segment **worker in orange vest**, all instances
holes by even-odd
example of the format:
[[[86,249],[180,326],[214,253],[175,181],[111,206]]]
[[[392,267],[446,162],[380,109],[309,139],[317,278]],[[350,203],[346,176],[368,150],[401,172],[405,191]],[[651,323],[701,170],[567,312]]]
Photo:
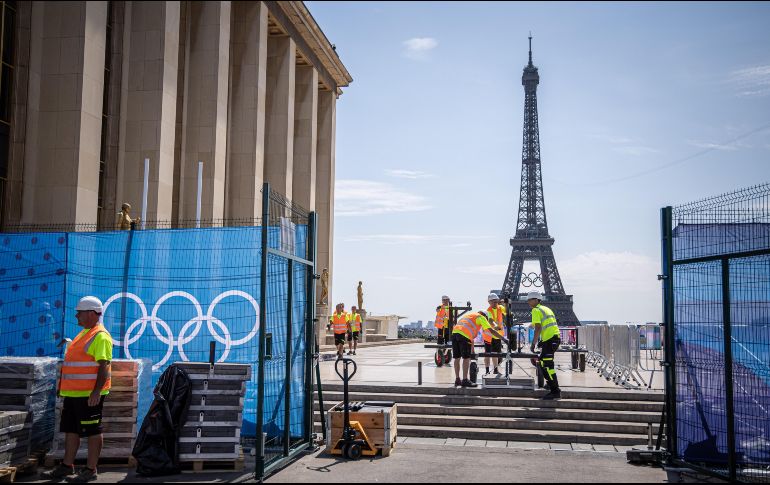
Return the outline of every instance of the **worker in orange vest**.
[[[494,329],[488,319],[488,315],[484,310],[463,315],[454,326],[452,333],[452,346],[453,358],[455,359],[454,368],[456,377],[455,386],[470,387],[476,387],[477,383],[472,383],[468,378],[471,358],[474,353],[474,341],[480,330],[485,329],[490,330],[491,334],[505,342],[507,345],[507,339]],[[463,380],[460,379],[460,358],[462,359]]]
[[[356,306],[352,306],[350,316],[350,325],[351,331],[348,335],[347,339],[349,348],[348,355],[356,355],[357,345],[358,342],[362,324],[362,319],[360,314],[358,311]]]
[[[42,478],[50,480],[60,480],[65,477],[69,482],[84,483],[97,479],[97,464],[103,445],[102,422],[102,411],[105,398],[111,387],[112,338],[100,321],[103,308],[100,300],[92,296],[86,296],[79,301],[76,307],[76,317],[79,325],[85,328],[68,344],[61,369],[58,392],[64,398],[60,422],[60,432],[65,433],[65,452],[62,462],[53,469],[41,474]],[[82,438],[87,438],[88,442],[87,464],[73,477],[68,476],[74,474],[74,461]]]
[[[487,310],[490,322],[500,335],[504,335],[504,329],[503,322],[505,310],[503,306],[499,304],[499,297],[494,293],[489,293],[488,298],[489,306]],[[502,352],[501,340],[493,336],[489,329],[483,329],[482,334],[486,353],[498,353]],[[498,369],[499,357],[493,357],[492,360],[495,374],[501,374]],[[486,376],[490,374],[490,357],[485,357]]]
[[[334,342],[337,349],[337,360],[342,359],[344,352],[344,346],[346,338],[346,334],[350,331],[350,314],[344,311],[344,303],[337,304],[335,313],[331,316],[329,325],[332,329],[334,334]]]
[[[449,326],[448,322],[449,318],[449,312],[450,300],[448,296],[444,295],[442,298],[442,304],[436,309],[437,313],[435,318],[434,325],[437,330],[437,343],[441,345],[449,342]]]

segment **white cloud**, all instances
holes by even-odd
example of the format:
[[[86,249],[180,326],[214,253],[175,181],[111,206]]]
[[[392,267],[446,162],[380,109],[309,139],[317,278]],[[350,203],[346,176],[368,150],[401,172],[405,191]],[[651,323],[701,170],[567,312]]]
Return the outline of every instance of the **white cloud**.
[[[430,37],[415,37],[402,42],[406,49],[405,55],[410,58],[419,60],[426,59],[429,52],[436,48],[439,42],[435,39]]]
[[[421,179],[432,178],[436,176],[426,172],[420,171],[416,171],[400,169],[392,169],[390,170],[386,170],[387,174],[393,177],[409,179]]]
[[[497,265],[484,265],[465,267],[461,267],[456,270],[460,273],[466,274],[483,275],[493,275],[497,276],[504,277],[507,270],[508,264],[499,264]]]
[[[735,88],[738,96],[746,97],[750,97],[770,95],[770,65],[760,65],[747,68],[735,70],[728,75],[727,82]]]
[[[364,180],[338,180],[335,185],[335,216],[360,216],[393,213],[425,211],[432,208],[427,202],[426,198],[420,195],[410,193],[394,187],[386,183]]]
[[[741,148],[749,148],[750,146],[740,142],[727,143],[721,144],[720,143],[704,142],[689,140],[688,141],[689,144],[698,148],[719,150],[726,151],[735,151]]]
[[[603,134],[593,134],[592,137],[610,144],[613,151],[627,155],[636,156],[641,156],[649,154],[657,153],[660,151],[654,148],[642,145],[640,140],[633,138],[622,136],[618,136]]]

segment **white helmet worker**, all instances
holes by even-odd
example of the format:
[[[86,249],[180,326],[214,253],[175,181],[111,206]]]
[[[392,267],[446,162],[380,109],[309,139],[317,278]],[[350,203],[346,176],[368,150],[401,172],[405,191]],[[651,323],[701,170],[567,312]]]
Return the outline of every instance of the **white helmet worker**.
[[[499,296],[498,295],[494,293],[490,293],[488,296],[488,302],[490,302],[494,300],[499,300]]]
[[[86,296],[80,299],[76,307],[76,311],[93,311],[99,314],[103,313],[103,306],[101,301],[97,297],[91,296]]]
[[[534,299],[543,300],[543,296],[540,292],[536,291],[534,291],[528,293],[526,298],[528,299],[526,300]]]
[[[440,298],[443,300],[450,300],[449,296],[445,295],[444,295]]]

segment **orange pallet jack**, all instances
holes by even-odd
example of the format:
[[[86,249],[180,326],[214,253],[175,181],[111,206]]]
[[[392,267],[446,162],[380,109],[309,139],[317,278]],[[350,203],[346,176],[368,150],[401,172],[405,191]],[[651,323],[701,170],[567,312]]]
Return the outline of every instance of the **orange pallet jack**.
[[[336,442],[331,451],[332,455],[341,455],[352,460],[356,460],[362,456],[373,456],[377,454],[377,450],[374,445],[369,439],[362,425],[357,421],[349,421],[349,412],[350,404],[349,399],[348,384],[357,371],[357,366],[354,360],[348,358],[344,358],[336,361],[335,366],[335,371],[343,381],[344,393],[344,426],[341,439]],[[348,368],[351,364],[353,367],[353,372],[349,375]],[[340,362],[344,367],[341,374],[339,367]],[[358,433],[362,439],[355,439]]]

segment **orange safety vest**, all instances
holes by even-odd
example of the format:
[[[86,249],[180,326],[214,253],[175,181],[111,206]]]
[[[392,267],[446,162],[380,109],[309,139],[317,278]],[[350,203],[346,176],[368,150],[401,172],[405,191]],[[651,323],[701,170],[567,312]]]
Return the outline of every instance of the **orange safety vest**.
[[[355,315],[351,313],[351,326],[352,332],[360,332],[360,323],[362,322],[361,315],[357,313]]]
[[[459,333],[463,335],[473,342],[482,327],[480,323],[477,323],[480,318],[485,318],[478,313],[474,312],[464,316],[454,325],[452,333]]]
[[[335,334],[347,333],[347,324],[349,320],[349,313],[344,312],[340,314],[335,313],[332,317],[332,322],[333,330]]]
[[[439,310],[436,315],[434,323],[435,328],[439,329],[443,329],[446,325],[448,320],[449,313],[448,312],[448,306],[441,306]]]
[[[488,307],[488,314],[490,315],[491,323],[496,323],[497,325],[495,328],[502,336],[504,331],[502,323],[503,323],[503,312],[504,308],[502,305],[498,305],[496,308]],[[493,339],[500,339],[492,335],[488,329],[483,329],[482,334],[483,340],[487,343],[491,343]]]
[[[109,334],[103,325],[97,325],[89,331],[75,338],[67,347],[64,360],[62,364],[59,391],[93,391],[96,384],[99,365],[87,352],[97,334],[104,332]],[[111,390],[111,378],[108,377],[100,391]]]

